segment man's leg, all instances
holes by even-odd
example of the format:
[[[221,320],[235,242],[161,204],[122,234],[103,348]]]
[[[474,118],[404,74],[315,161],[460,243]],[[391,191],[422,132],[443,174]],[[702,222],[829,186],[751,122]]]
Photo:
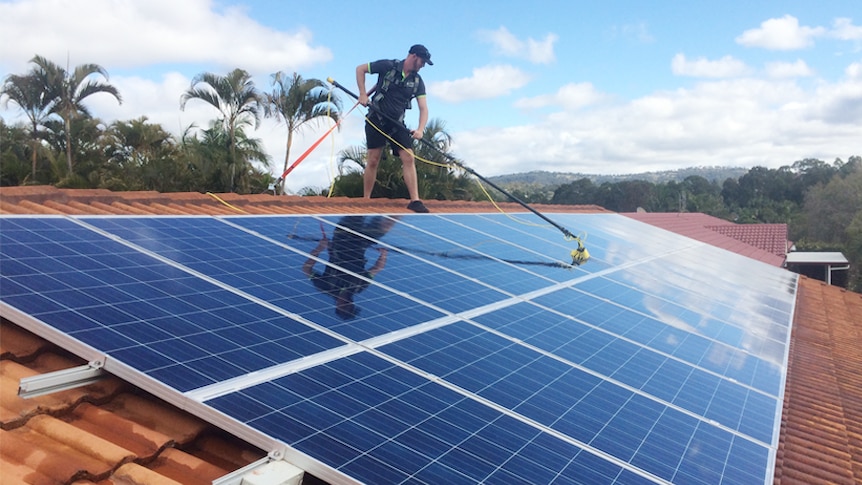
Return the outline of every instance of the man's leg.
[[[376,177],[380,160],[382,155],[383,147],[380,148],[368,149],[366,155],[366,164],[363,178],[364,198],[370,198],[376,181]]]
[[[411,201],[419,200],[417,175],[413,150],[408,149],[406,150],[399,150],[399,157],[402,163],[404,180],[408,190],[409,196]]]

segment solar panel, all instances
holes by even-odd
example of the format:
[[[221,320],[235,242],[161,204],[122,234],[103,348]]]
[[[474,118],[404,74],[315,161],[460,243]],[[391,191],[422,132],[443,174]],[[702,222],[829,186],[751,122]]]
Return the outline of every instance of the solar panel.
[[[331,481],[370,483],[767,483],[772,481],[797,279],[792,273],[613,214],[554,215],[564,225],[582,230],[593,259],[580,268],[565,264],[572,245],[534,216],[497,214],[181,217],[0,217],[0,291],[3,313],[49,338],[69,339],[82,354],[104,360],[106,369],[191,410],[239,436],[282,455],[318,476]]]

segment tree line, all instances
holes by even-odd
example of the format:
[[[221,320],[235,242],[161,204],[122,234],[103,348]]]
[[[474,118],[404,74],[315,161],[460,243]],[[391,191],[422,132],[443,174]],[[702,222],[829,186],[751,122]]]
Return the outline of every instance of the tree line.
[[[144,117],[105,124],[88,110],[87,101],[94,95],[109,95],[121,104],[122,94],[110,83],[107,71],[99,64],[82,64],[70,70],[37,54],[31,61],[32,68],[26,73],[9,75],[4,79],[0,99],[4,107],[17,107],[26,117],[27,122],[11,126],[0,120],[0,185],[46,184],[72,188],[104,188],[112,190],[136,190],[259,193],[270,191],[284,193],[285,182],[272,175],[273,163],[261,140],[253,137],[251,131],[258,128],[263,117],[273,118],[284,124],[286,131],[283,172],[287,170],[295,134],[307,126],[324,123],[337,123],[342,115],[342,102],[321,80],[278,72],[271,75],[271,89],[268,93],[258,89],[248,72],[238,67],[224,75],[207,72],[197,75],[180,98],[178,108],[183,111],[189,102],[203,102],[214,108],[217,117],[204,129],[190,124],[178,137]],[[479,191],[470,180],[446,165],[438,152],[416,148],[420,157],[440,164],[421,164],[419,169],[420,189],[426,198],[470,198]],[[338,154],[338,173],[331,191],[336,195],[362,196],[361,176],[365,157],[365,147],[348,147]],[[406,197],[398,160],[390,156],[381,161],[381,184],[375,189],[377,197]],[[438,149],[448,152],[451,140],[439,120],[432,120],[426,125],[425,137]],[[324,193],[323,188],[304,188],[303,194]]]
[[[10,104],[24,114],[27,121],[11,126],[0,119],[0,185],[46,184],[72,188],[104,188],[117,191],[133,190],[259,193],[284,191],[284,185],[272,174],[273,164],[261,141],[251,135],[266,116],[283,123],[286,131],[284,169],[288,168],[294,135],[305,127],[320,123],[337,123],[343,114],[341,100],[320,80],[279,72],[272,74],[269,92],[258,89],[247,71],[237,68],[223,75],[206,72],[196,75],[178,101],[180,111],[190,102],[203,102],[212,107],[216,116],[205,129],[191,124],[177,137],[144,116],[106,124],[88,110],[87,102],[93,95],[107,95],[122,103],[122,94],[110,84],[107,70],[96,64],[82,64],[71,70],[36,54],[27,73],[7,75],[0,91],[0,103],[8,109]],[[512,194],[529,203],[594,204],[620,213],[640,208],[652,212],[700,212],[741,223],[780,222],[789,224],[790,236],[800,250],[840,250],[852,260],[849,288],[862,291],[862,158],[853,155],[845,162],[839,159],[830,164],[816,159],[805,159],[775,170],[756,166],[740,177],[719,181],[693,175],[680,182],[656,183],[634,180],[596,184],[586,177],[553,188],[505,186]],[[417,165],[420,195],[424,199],[451,200],[478,200],[486,197],[483,188],[470,176],[448,162],[452,141],[442,121],[433,118],[426,126],[423,143],[416,143]],[[365,160],[365,146],[353,146],[338,153],[338,173],[330,188],[304,188],[301,195],[327,194],[352,197],[362,197],[362,176]],[[381,162],[374,196],[393,198],[407,198],[399,159],[386,152]]]
[[[679,182],[654,183],[649,181],[633,180],[595,184],[587,177],[550,189],[541,187],[523,188],[511,187],[513,194],[527,201],[557,204],[594,204],[616,212],[633,212],[640,209],[650,212],[699,212],[739,223],[787,223],[790,239],[799,251],[841,251],[851,262],[847,288],[862,293],[862,174],[862,156],[852,156],[846,161],[837,158],[832,164],[816,159],[804,159],[776,169],[755,166],[739,178],[728,178],[722,182],[692,175]]]
[[[197,75],[180,98],[178,108],[182,111],[192,99],[211,105],[219,115],[204,129],[190,124],[178,138],[144,116],[130,120],[119,120],[107,125],[90,113],[86,102],[94,95],[107,94],[122,102],[121,92],[109,83],[107,70],[97,64],[82,64],[71,70],[38,55],[31,60],[32,68],[24,74],[13,74],[6,77],[0,94],[4,108],[13,103],[25,116],[28,122],[15,126],[2,123],[0,185],[49,184],[64,187],[173,191],[255,192],[267,189],[274,181],[270,170],[272,162],[261,141],[251,136],[248,129],[258,127],[263,117],[272,117],[284,122],[288,132],[285,166],[289,157],[293,134],[305,125],[328,119],[337,121],[340,114],[340,100],[328,96],[322,81],[278,72],[272,75],[272,89],[270,93],[258,90],[247,71],[237,68],[224,75],[205,72]]]

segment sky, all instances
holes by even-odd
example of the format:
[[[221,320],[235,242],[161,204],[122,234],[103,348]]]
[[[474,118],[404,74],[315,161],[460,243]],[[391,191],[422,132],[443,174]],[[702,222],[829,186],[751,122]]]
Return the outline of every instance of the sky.
[[[0,0],[0,76],[26,73],[35,54],[62,65],[100,64],[124,99],[121,105],[107,94],[92,95],[85,102],[93,115],[107,122],[145,117],[178,135],[191,125],[206,127],[219,113],[203,101],[191,100],[180,110],[180,98],[196,75],[206,72],[224,75],[238,67],[251,73],[259,91],[271,92],[271,74],[280,71],[323,80],[331,78],[356,92],[355,67],[372,60],[405,58],[411,44],[425,44],[435,65],[423,68],[430,119],[439,121],[452,138],[452,154],[484,177],[538,170],[591,174],[625,174],[703,166],[779,168],[810,157],[829,162],[862,154],[862,8],[857,0],[744,0],[676,2],[549,0],[495,2],[378,0],[374,2],[299,2],[291,0]],[[288,192],[328,187],[337,171],[337,152],[364,144],[363,108],[359,107],[287,176]],[[284,124],[268,118],[250,135],[263,141],[277,177],[283,172],[287,133]],[[321,123],[299,131],[291,149],[290,164],[332,126]],[[10,124],[24,119],[14,103],[0,104],[0,116]],[[419,109],[407,111],[407,126],[416,128]],[[335,89],[348,110],[353,100]]]

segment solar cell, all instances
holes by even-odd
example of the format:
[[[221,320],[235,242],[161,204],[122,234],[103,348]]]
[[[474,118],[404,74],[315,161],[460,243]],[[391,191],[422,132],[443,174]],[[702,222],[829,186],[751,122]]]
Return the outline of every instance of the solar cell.
[[[236,433],[283,445],[287,456],[297,456],[318,476],[372,483],[663,483],[767,483],[771,481],[795,292],[796,275],[612,214],[558,216],[566,226],[582,229],[593,259],[577,269],[565,264],[571,245],[533,216],[455,214],[442,216],[0,217],[0,294],[3,308],[26,314],[32,327],[56,330],[138,373],[151,389],[200,403],[203,415]]]

